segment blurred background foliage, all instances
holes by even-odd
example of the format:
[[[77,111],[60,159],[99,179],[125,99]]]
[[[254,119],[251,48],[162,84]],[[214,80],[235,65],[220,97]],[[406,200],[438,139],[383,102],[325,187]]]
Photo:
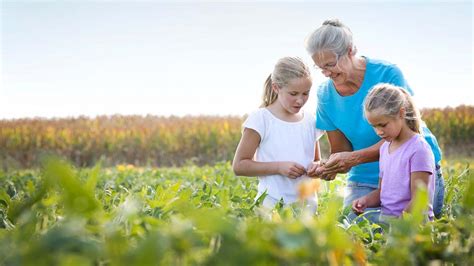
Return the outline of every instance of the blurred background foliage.
[[[59,119],[34,119],[0,120],[0,159],[3,169],[12,168],[30,168],[39,166],[42,155],[49,154],[58,155],[72,162],[77,166],[92,166],[102,158],[104,167],[119,164],[132,164],[138,166],[180,166],[188,164],[206,165],[231,160],[241,135],[241,125],[245,117],[214,117],[210,116],[188,117],[128,116],[114,115],[91,118],[84,117]],[[460,106],[455,108],[433,109],[422,110],[424,120],[435,135],[447,156],[474,157],[474,106]],[[327,154],[328,148],[327,138],[323,136],[321,143],[323,154]]]

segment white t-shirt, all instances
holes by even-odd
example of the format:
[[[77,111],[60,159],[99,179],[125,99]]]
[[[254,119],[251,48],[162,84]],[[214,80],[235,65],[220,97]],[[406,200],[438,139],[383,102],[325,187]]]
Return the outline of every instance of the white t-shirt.
[[[275,117],[267,108],[260,108],[249,115],[242,127],[255,130],[261,136],[261,141],[256,152],[256,161],[263,162],[286,161],[290,161],[298,163],[306,168],[314,160],[314,144],[325,132],[315,128],[316,122],[314,116],[307,112],[303,112],[304,116],[303,119],[297,122],[287,122]],[[257,197],[261,195],[266,190],[268,195],[276,200],[282,198],[286,204],[296,202],[298,198],[297,188],[299,183],[310,178],[306,176],[302,176],[294,179],[281,175],[259,176],[258,193]]]

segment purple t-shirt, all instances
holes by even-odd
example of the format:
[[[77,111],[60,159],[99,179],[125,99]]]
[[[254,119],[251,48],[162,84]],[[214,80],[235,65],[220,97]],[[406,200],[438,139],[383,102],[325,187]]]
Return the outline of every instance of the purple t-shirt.
[[[381,206],[381,212],[383,215],[396,216],[400,216],[410,201],[412,197],[410,185],[411,175],[412,172],[427,172],[431,173],[428,186],[429,198],[429,204],[428,215],[430,219],[433,217],[432,205],[434,192],[434,186],[433,173],[435,173],[434,157],[429,145],[420,135],[417,134],[411,138],[389,154],[389,148],[390,142],[384,142],[380,148],[380,161],[381,195],[380,194]]]

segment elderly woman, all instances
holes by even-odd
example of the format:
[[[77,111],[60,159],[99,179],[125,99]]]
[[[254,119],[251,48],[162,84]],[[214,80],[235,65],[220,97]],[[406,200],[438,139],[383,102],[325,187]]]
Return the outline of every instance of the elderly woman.
[[[411,94],[413,93],[399,68],[394,64],[384,61],[357,55],[357,50],[352,40],[352,34],[349,28],[336,19],[327,20],[307,37],[305,45],[317,68],[329,79],[320,84],[317,93],[318,99],[316,119],[316,127],[327,131],[328,138],[330,145],[330,155],[325,165],[317,169],[316,173],[326,180],[333,180],[337,173],[348,173],[348,182],[343,206],[350,206],[353,200],[371,192],[378,187],[379,179],[379,148],[383,142],[363,116],[363,102],[370,89],[375,85],[382,82],[402,87]],[[430,145],[435,158],[436,172],[436,187],[433,210],[436,216],[440,216],[444,195],[444,183],[440,166],[441,152],[436,139],[424,124],[423,129],[424,137]]]

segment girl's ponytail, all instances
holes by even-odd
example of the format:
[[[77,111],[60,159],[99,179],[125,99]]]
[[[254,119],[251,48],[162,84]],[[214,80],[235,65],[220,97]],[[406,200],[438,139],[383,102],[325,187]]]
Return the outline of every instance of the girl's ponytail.
[[[263,99],[261,106],[259,107],[266,107],[268,106],[276,100],[277,96],[277,94],[273,91],[272,84],[272,74],[270,74],[267,78],[264,84],[264,91],[262,101]]]
[[[406,111],[405,114],[405,120],[409,128],[413,131],[417,133],[421,133],[421,116],[419,110],[417,109],[413,99],[406,91],[401,88],[400,89],[405,98],[404,106]]]

